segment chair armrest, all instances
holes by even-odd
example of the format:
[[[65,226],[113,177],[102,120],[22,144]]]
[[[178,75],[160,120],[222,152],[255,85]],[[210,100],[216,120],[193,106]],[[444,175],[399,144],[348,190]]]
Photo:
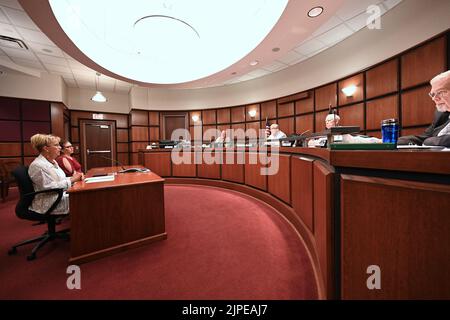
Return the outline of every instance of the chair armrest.
[[[50,215],[53,210],[54,210],[61,200],[63,195],[64,189],[62,188],[55,188],[51,189],[48,189],[35,192],[28,193],[23,195],[23,197],[36,196],[34,195],[45,193],[58,193],[58,196],[54,203],[51,206],[44,214],[45,215]]]

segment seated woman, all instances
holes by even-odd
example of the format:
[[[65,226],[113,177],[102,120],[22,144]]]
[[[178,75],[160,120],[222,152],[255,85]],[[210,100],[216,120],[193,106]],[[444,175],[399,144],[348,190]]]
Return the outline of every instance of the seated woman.
[[[57,157],[56,160],[61,169],[62,169],[67,177],[70,177],[74,175],[74,173],[78,172],[82,173],[80,164],[76,159],[71,156],[73,154],[74,150],[73,146],[72,145],[68,140],[63,140],[65,141],[60,142],[61,152],[60,156]]]
[[[82,173],[76,171],[72,177],[66,177],[64,173],[58,165],[55,159],[59,156],[61,148],[59,144],[61,138],[51,135],[41,134],[37,134],[31,137],[31,146],[41,154],[33,161],[29,167],[28,172],[33,184],[34,190],[38,191],[55,188],[59,188],[68,189],[73,182],[82,180]],[[37,194],[34,199],[29,209],[38,213],[45,213],[51,206],[57,198],[57,194]],[[69,203],[68,194],[65,193],[59,204],[51,214],[67,214],[69,210]]]
[[[218,144],[229,143],[230,141],[230,137],[227,137],[227,135],[226,130],[222,130],[220,136],[213,142]]]

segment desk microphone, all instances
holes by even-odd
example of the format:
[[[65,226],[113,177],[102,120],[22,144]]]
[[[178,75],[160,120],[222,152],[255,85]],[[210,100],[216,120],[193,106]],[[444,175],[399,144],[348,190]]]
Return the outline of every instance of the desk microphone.
[[[93,155],[95,156],[103,158],[114,162],[120,166],[122,170],[118,171],[118,173],[123,173],[140,172],[150,172],[150,170],[146,168],[131,168],[125,169],[124,165],[120,162],[115,159],[100,155]]]

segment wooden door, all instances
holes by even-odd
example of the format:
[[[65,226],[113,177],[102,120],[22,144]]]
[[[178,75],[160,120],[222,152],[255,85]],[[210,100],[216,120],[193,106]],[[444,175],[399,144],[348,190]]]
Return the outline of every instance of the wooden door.
[[[81,143],[82,159],[84,170],[86,171],[92,168],[100,167],[104,167],[116,165],[121,165],[116,161],[115,138],[115,123],[112,121],[104,121],[82,120],[80,121],[81,131]]]

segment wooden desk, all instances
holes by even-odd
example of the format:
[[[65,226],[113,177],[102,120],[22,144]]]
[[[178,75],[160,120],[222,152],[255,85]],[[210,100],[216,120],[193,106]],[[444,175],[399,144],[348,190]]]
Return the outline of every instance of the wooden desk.
[[[70,263],[78,264],[100,258],[118,252],[167,238],[165,227],[163,179],[154,173],[117,173],[114,181],[92,183],[78,182],[68,191],[70,195],[71,234]],[[98,174],[110,173],[119,171],[121,167],[108,167],[106,168],[97,168],[89,170],[86,176],[89,177]]]

